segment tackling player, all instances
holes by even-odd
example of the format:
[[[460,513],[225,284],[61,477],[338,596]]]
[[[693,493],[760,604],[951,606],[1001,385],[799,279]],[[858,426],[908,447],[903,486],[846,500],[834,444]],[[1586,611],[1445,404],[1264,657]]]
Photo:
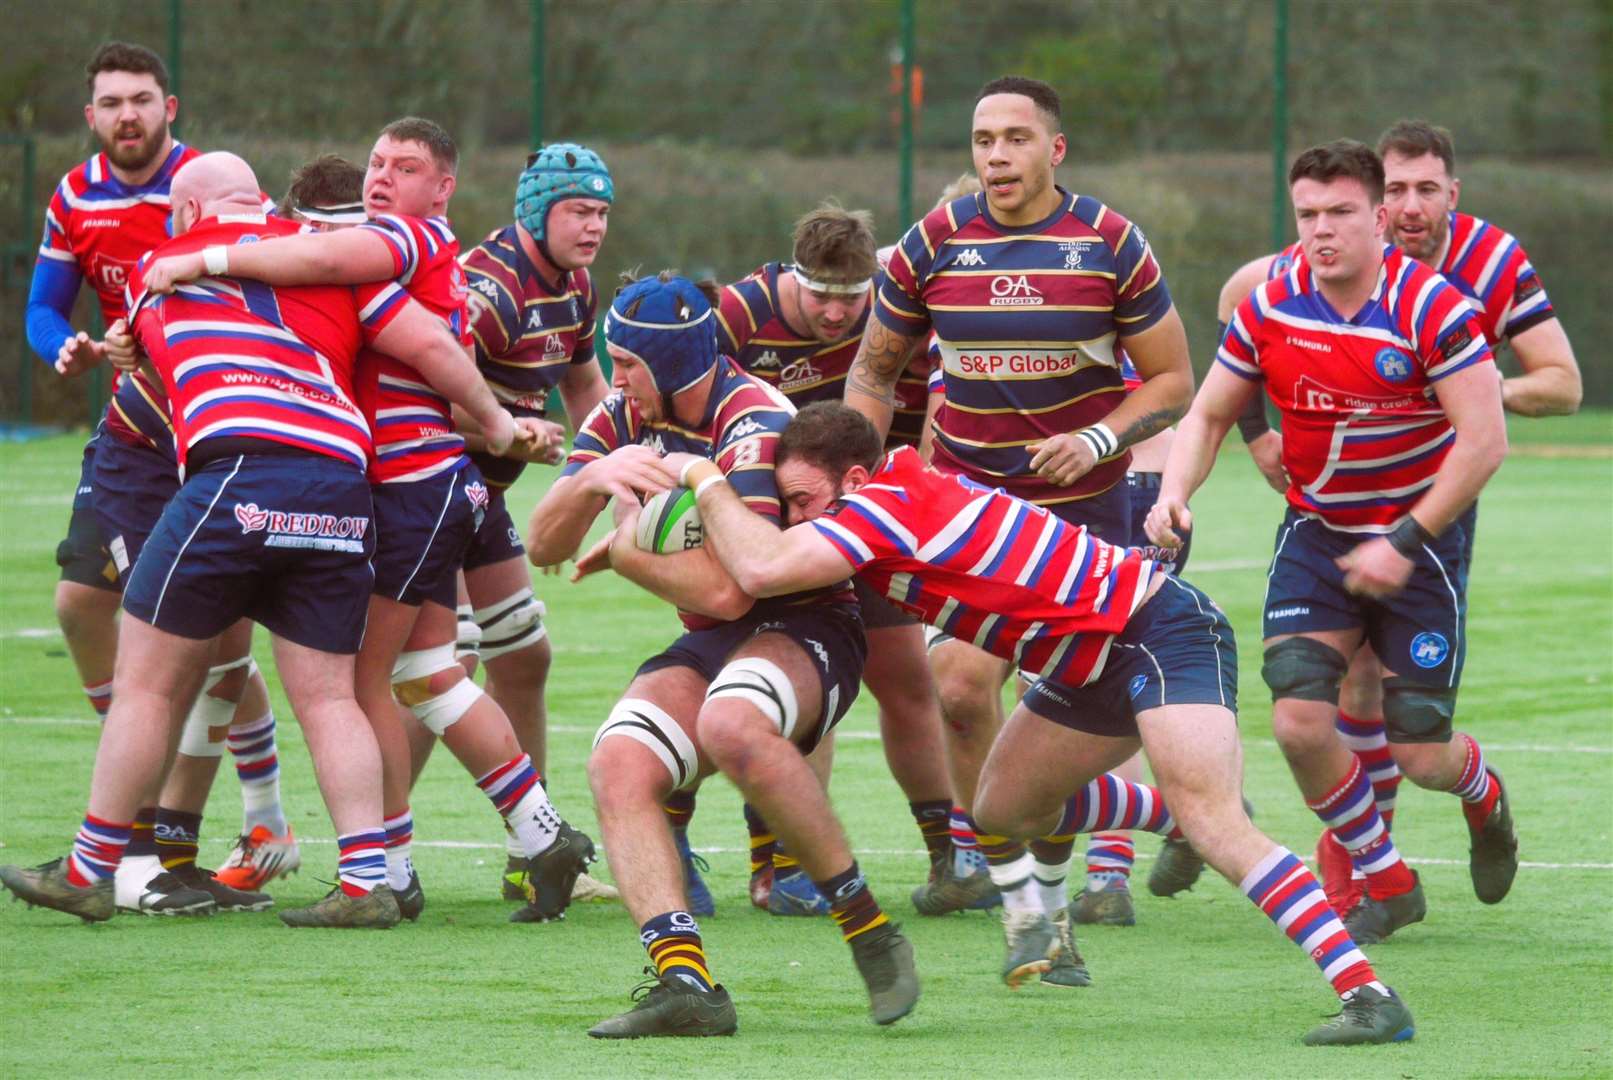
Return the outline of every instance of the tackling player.
[[[1286,274],[1257,288],[1236,311],[1217,358],[1176,438],[1148,528],[1151,539],[1170,546],[1192,523],[1187,501],[1205,479],[1222,438],[1262,385],[1284,418],[1283,464],[1290,481],[1265,601],[1263,675],[1274,697],[1274,732],[1308,805],[1341,840],[1366,876],[1366,894],[1345,918],[1355,940],[1371,945],[1426,914],[1422,889],[1388,837],[1362,763],[1335,736],[1340,684],[1351,656],[1366,639],[1383,666],[1383,697],[1390,749],[1401,770],[1420,786],[1457,794],[1475,826],[1472,871],[1480,897],[1504,897],[1518,864],[1506,792],[1472,736],[1452,733],[1452,714],[1465,651],[1466,584],[1470,551],[1461,518],[1503,459],[1507,442],[1499,386],[1480,322],[1454,285],[1400,251],[1382,245],[1384,170],[1371,148],[1345,140],[1306,150],[1288,173],[1303,255]]]
[[[99,48],[86,67],[90,96],[84,116],[102,151],[64,176],[50,202],[28,302],[27,331],[31,346],[63,376],[78,376],[106,360],[106,345],[67,323],[82,283],[88,278],[108,327],[126,315],[124,290],[137,258],[166,239],[171,178],[197,151],[175,141],[169,128],[179,104],[167,91],[168,72],[158,55],[139,45],[110,41]],[[277,873],[296,869],[299,851],[280,804],[275,726],[264,681],[250,657],[251,626],[244,624],[227,633],[187,723],[176,761],[159,795],[155,787],[136,816],[128,857],[119,867],[116,902],[125,909],[158,914],[206,913],[220,903],[232,908],[266,906],[267,898],[255,893],[249,901],[194,866],[202,812],[226,741],[234,753],[245,805],[242,834],[272,837],[277,844]],[[91,705],[103,717],[110,703],[120,591],[137,543],[177,484],[172,436],[160,385],[117,377],[108,414],[86,446],[68,534],[56,551],[62,571],[55,595],[58,619]],[[98,447],[117,459],[107,474],[134,517],[127,544],[105,529],[96,486]],[[272,874],[231,885],[254,890]]]
[[[746,278],[723,288],[718,309],[719,349],[747,371],[780,390],[797,408],[816,400],[839,400],[868,318],[877,264],[871,215],[828,202],[803,216],[794,225],[792,261],[767,263]],[[888,765],[904,793],[929,855],[931,881],[940,879],[950,852],[949,819],[952,803],[941,743],[940,718],[918,622],[858,585],[858,599],[868,637],[868,659],[862,678],[878,703],[881,739]],[[751,829],[751,901],[777,914],[824,914],[828,906],[802,875],[793,856],[767,850],[770,832],[749,806],[745,810]],[[891,445],[917,445],[925,412],[928,357],[922,353],[898,381],[896,409],[889,441]]]
[[[1122,825],[1185,833],[1218,869],[1314,959],[1343,1002],[1342,1014],[1304,1037],[1312,1045],[1392,1042],[1413,1038],[1413,1018],[1397,996],[1382,983],[1328,905],[1316,880],[1295,856],[1256,830],[1239,803],[1241,760],[1236,728],[1236,652],[1230,624],[1204,593],[1168,574],[1143,551],[1110,545],[1043,508],[926,465],[911,447],[882,454],[881,440],[866,419],[841,404],[810,405],[789,424],[778,443],[777,478],[791,528],[752,513],[714,465],[689,455],[673,455],[665,462],[696,495],[707,547],[750,595],[765,597],[828,585],[851,570],[893,602],[952,633],[982,641],[993,654],[1041,677],[1008,719],[983,769],[974,810],[985,827],[1004,835],[1024,837]],[[1130,756],[1144,746],[1160,783],[1159,792],[1100,774]],[[1056,949],[1051,933],[1040,944]]]
[[[1054,172],[1066,151],[1057,92],[1036,80],[1008,76],[988,83],[978,94],[971,136],[974,164],[985,190],[933,211],[907,233],[890,262],[874,313],[846,385],[845,401],[888,431],[896,381],[912,353],[932,329],[942,356],[945,399],[936,413],[933,462],[939,469],[1002,488],[1121,545],[1130,540],[1130,498],[1125,482],[1130,446],[1169,426],[1188,405],[1192,384],[1185,334],[1159,268],[1140,230],[1102,203],[1056,186]],[[932,646],[930,655],[944,715],[956,795],[966,809],[972,807],[975,779],[1002,721],[1000,692],[1013,667],[973,642],[949,637]],[[1004,924],[1011,957],[1021,936],[1042,934],[1049,916],[1048,893],[1061,895],[1071,851],[1069,840],[1039,841],[1028,855],[1016,841],[983,837],[979,840],[1004,901]],[[1121,344],[1143,379],[1128,396],[1118,368]],[[1057,985],[1084,985],[1084,973],[1059,969],[1048,976]]]
[[[749,505],[777,521],[782,512],[773,472],[773,447],[793,410],[782,397],[720,354],[711,295],[684,278],[665,273],[619,290],[604,326],[617,392],[603,401],[582,426],[562,474],[531,515],[528,550],[534,563],[556,563],[575,552],[596,517],[614,497],[618,529],[577,562],[579,575],[608,567],[677,607],[687,632],[640,668],[596,736],[588,770],[608,857],[618,888],[655,966],[657,982],[635,1007],[590,1029],[595,1038],[732,1034],[737,1026],[732,1001],[710,974],[663,803],[720,769],[774,828],[825,897],[867,986],[873,1019],[886,1025],[909,1013],[919,996],[911,946],[884,914],[868,888],[820,783],[804,758],[844,715],[857,693],[866,647],[855,598],[843,578],[831,588],[756,602],[701,547],[664,555],[640,551],[634,542],[639,493],[667,486],[661,452],[690,451],[730,477]]]

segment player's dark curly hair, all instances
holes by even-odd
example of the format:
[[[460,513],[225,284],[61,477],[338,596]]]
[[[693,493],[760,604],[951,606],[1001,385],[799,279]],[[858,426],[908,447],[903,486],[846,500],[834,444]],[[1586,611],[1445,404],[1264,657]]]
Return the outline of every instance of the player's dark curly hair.
[[[348,205],[361,202],[363,197],[364,170],[336,154],[323,154],[292,171],[287,192],[276,209],[281,216],[290,217],[294,206],[325,208]]]
[[[791,459],[799,459],[824,470],[837,482],[852,466],[861,465],[871,472],[878,466],[883,454],[882,442],[871,422],[859,412],[839,402],[819,401],[805,406],[789,422],[782,433],[776,449],[776,464],[780,465]]]
[[[1024,76],[1010,75],[991,80],[980,89],[976,97],[976,104],[985,97],[997,94],[1016,94],[1029,98],[1041,112],[1045,113],[1052,121],[1051,130],[1056,133],[1061,129],[1062,120],[1060,96],[1050,84]]]
[[[1386,177],[1381,160],[1371,148],[1355,140],[1341,139],[1307,149],[1298,156],[1289,170],[1288,179],[1290,187],[1300,179],[1309,179],[1325,184],[1340,178],[1352,178],[1360,182],[1367,192],[1372,204],[1382,203]]]
[[[1444,163],[1448,176],[1455,176],[1453,139],[1449,129],[1416,119],[1398,121],[1380,135],[1376,150],[1380,158],[1391,152],[1406,158],[1415,158],[1430,154],[1438,156]]]
[[[97,75],[109,71],[119,71],[151,75],[164,95],[168,94],[169,75],[164,63],[157,53],[142,45],[117,41],[110,41],[100,45],[86,67],[87,85],[92,96]]]

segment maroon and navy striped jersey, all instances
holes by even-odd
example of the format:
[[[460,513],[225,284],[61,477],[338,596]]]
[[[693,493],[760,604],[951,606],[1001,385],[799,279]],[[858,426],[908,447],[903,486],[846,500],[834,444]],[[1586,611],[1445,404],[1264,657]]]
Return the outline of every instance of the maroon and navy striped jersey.
[[[718,310],[719,350],[733,357],[744,370],[781,390],[798,409],[816,401],[840,401],[844,393],[844,382],[860,346],[872,303],[867,306],[846,337],[835,343],[825,343],[800,335],[782,316],[778,282],[780,275],[794,271],[789,264],[775,262],[764,265],[743,280],[723,287]],[[924,419],[929,361],[927,352],[920,352],[901,374],[895,387],[896,399],[887,445],[918,445]]]
[[[521,248],[515,224],[491,234],[461,259],[468,280],[470,326],[477,366],[497,399],[516,416],[541,416],[545,411],[549,393],[571,367],[593,360],[597,302],[591,277],[586,267],[568,272],[558,290],[550,288]],[[499,491],[513,484],[526,465],[520,460],[479,453],[471,455],[490,487]]]
[[[1044,221],[1018,228],[995,223],[981,194],[965,196],[933,211],[909,230],[891,258],[878,297],[875,316],[900,335],[917,336],[932,328],[940,348],[946,399],[936,417],[935,464],[944,471],[959,472],[1037,504],[1065,503],[1097,495],[1124,479],[1129,451],[1101,461],[1071,487],[1054,486],[1031,471],[1026,445],[1103,420],[1125,397],[1116,354],[1117,341],[1153,327],[1172,307],[1168,289],[1143,235],[1129,221],[1094,199],[1061,190],[1060,207]]]
[[[1101,674],[1113,640],[1144,601],[1153,578],[1163,572],[1143,551],[1110,545],[1036,505],[927,466],[914,449],[893,449],[866,485],[836,501],[814,524],[862,577],[898,606],[959,639],[1048,678],[1074,687],[1088,684]]]
[[[366,348],[359,356],[357,380],[360,406],[372,428],[374,452],[369,471],[372,483],[414,482],[459,467],[465,459],[464,439],[456,431],[449,401],[435,391],[412,366],[375,350]],[[364,320],[387,319],[411,297],[443,320],[462,346],[469,347],[466,279],[457,259],[459,247],[446,218],[419,218],[385,213],[360,226],[384,238],[393,257],[393,279],[355,288]]]
[[[105,424],[107,431],[124,442],[148,447],[171,459],[176,459],[176,447],[168,400],[163,389],[141,369],[123,375],[109,404]]]
[[[1475,311],[1450,281],[1395,248],[1388,246],[1373,293],[1361,310],[1348,318],[1337,313],[1320,292],[1304,259],[1293,263],[1288,272],[1259,286],[1240,304],[1224,336],[1217,361],[1244,379],[1261,380],[1282,417],[1284,465],[1290,475],[1287,502],[1298,512],[1343,532],[1384,533],[1394,528],[1431,484],[1456,434],[1434,394],[1434,383],[1474,364],[1493,362],[1491,353]]]
[[[354,367],[359,347],[377,335],[400,309],[395,305],[361,322],[354,290],[336,286],[278,288],[259,282],[221,276],[200,278],[165,296],[143,292],[143,259],[129,281],[129,305],[135,334],[160,374],[172,407],[180,465],[196,444],[213,437],[246,437],[285,444],[365,468],[372,447],[368,426],[355,400]],[[297,224],[252,213],[203,219],[183,236],[167,241],[149,254],[149,258],[198,251],[210,245],[242,243],[299,232]]]
[[[1492,346],[1556,316],[1545,289],[1521,245],[1512,235],[1489,222],[1451,210],[1446,248],[1437,269],[1479,308],[1481,325]]]
[[[103,319],[108,326],[126,314],[125,286],[140,257],[168,239],[167,223],[170,212],[169,190],[174,172],[201,152],[176,142],[163,164],[145,184],[129,187],[116,178],[104,153],[97,154],[65,175],[58,185],[47,208],[39,258],[69,265],[90,282],[98,298]]]

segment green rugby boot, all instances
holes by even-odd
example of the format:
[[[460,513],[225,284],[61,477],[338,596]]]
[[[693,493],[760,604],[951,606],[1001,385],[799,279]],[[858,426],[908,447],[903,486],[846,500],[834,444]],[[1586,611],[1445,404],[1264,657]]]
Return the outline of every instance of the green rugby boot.
[[[1316,1046],[1368,1045],[1410,1041],[1416,1033],[1411,1012],[1391,988],[1384,994],[1366,985],[1357,989],[1342,1005],[1342,1011],[1306,1034],[1303,1039],[1305,1045]]]
[[[737,1016],[729,993],[720,985],[709,991],[702,990],[672,974],[657,975],[653,967],[645,967],[644,972],[651,979],[636,988],[633,994],[635,1005],[627,1011],[602,1021],[588,1031],[590,1037],[605,1039],[627,1039],[647,1037],[684,1037],[729,1036],[737,1032]]]
[[[860,933],[849,941],[855,964],[865,983],[869,994],[871,1018],[877,1025],[888,1025],[908,1015],[916,1005],[920,992],[912,945],[901,933],[898,924],[887,923],[878,928]]]

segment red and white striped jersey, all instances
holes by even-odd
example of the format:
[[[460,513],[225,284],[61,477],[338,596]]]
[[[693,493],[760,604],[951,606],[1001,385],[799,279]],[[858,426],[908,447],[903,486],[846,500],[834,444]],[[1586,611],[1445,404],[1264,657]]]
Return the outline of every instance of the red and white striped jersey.
[[[459,467],[465,459],[465,442],[455,429],[449,402],[432,388],[414,368],[390,356],[366,348],[360,355],[358,371],[359,403],[373,431],[374,453],[369,472],[372,483],[413,482]],[[385,238],[394,259],[394,279],[356,288],[363,319],[386,318],[411,297],[444,321],[461,345],[468,348],[470,339],[466,307],[468,292],[464,273],[457,259],[459,246],[446,219],[385,214],[359,226]]]
[[[1348,318],[1337,313],[1319,291],[1306,260],[1295,261],[1286,273],[1259,286],[1240,304],[1226,332],[1216,360],[1239,377],[1263,381],[1282,418],[1284,464],[1291,478],[1286,500],[1296,511],[1344,532],[1384,533],[1400,521],[1430,485],[1456,434],[1434,394],[1436,382],[1474,364],[1494,362],[1477,316],[1453,284],[1397,249],[1389,246],[1372,295],[1361,311]]]
[[[1512,235],[1494,225],[1470,215],[1450,211],[1446,247],[1437,269],[1477,306],[1486,337],[1493,346],[1556,315],[1538,275],[1520,244]]]
[[[129,305],[135,333],[156,367],[171,401],[180,465],[196,444],[213,437],[246,437],[286,444],[365,468],[372,447],[368,426],[355,400],[354,369],[357,352],[397,314],[397,304],[361,320],[353,289],[335,286],[277,288],[260,282],[226,277],[203,277],[166,296],[144,293],[144,258],[129,281]],[[210,245],[242,243],[299,232],[298,226],[282,219],[246,214],[203,219],[185,234],[156,248],[147,259],[198,251]]]
[[[1036,673],[1071,686],[1087,685],[1101,674],[1112,642],[1146,597],[1151,581],[1163,571],[1141,551],[1110,545],[1042,508],[991,488],[927,467],[913,448],[891,450],[867,485],[841,498],[812,523],[847,559],[858,574],[895,604],[948,633]]]

